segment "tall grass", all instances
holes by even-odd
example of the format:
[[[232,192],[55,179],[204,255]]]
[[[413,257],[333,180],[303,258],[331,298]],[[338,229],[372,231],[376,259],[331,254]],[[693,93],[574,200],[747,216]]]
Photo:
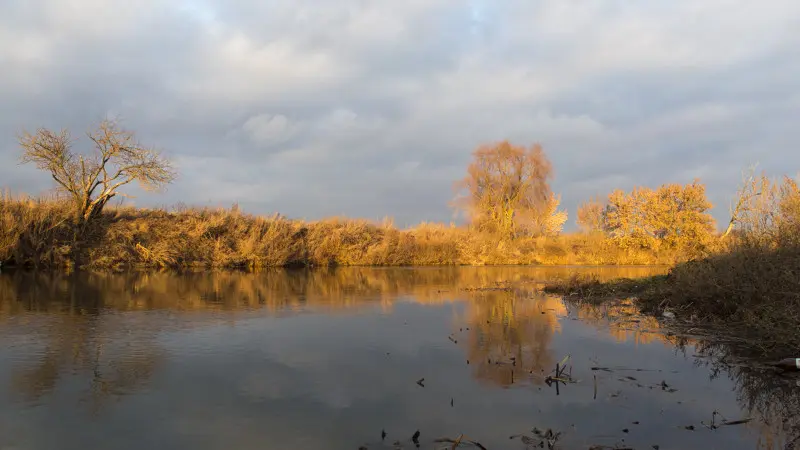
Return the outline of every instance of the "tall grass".
[[[375,223],[364,220],[337,218],[308,222],[288,219],[279,215],[265,217],[242,213],[238,208],[222,209],[177,208],[172,210],[156,209],[109,208],[93,223],[78,230],[69,204],[56,198],[34,199],[7,195],[0,197],[0,262],[7,265],[53,268],[73,266],[98,269],[151,268],[253,268],[287,266],[391,266],[414,265],[545,265],[668,264],[680,259],[682,255],[673,251],[623,249],[601,234],[579,234],[550,237],[525,237],[509,240],[463,227],[442,224],[424,223],[409,229],[398,229],[389,222]]]

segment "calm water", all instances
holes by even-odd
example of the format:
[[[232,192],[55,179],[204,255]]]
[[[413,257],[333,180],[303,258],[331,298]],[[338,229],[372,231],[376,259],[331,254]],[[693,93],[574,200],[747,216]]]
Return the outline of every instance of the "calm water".
[[[526,449],[518,433],[534,438],[533,427],[562,432],[557,448],[586,448],[597,445],[652,449],[718,448],[723,449],[784,448],[794,422],[799,387],[743,368],[719,366],[709,354],[725,355],[726,349],[667,335],[655,319],[637,316],[625,303],[611,307],[566,306],[560,298],[522,292],[468,290],[506,280],[540,281],[581,270],[608,277],[645,275],[661,269],[631,268],[570,269],[468,268],[428,269],[355,269],[305,272],[100,275],[0,274],[0,449],[342,449],[415,447],[411,437],[419,430],[419,448],[443,448],[436,438],[456,438],[462,434],[489,449]],[[569,384],[548,383],[544,379],[567,354]],[[755,418],[748,424],[707,429],[715,410],[728,420]]]

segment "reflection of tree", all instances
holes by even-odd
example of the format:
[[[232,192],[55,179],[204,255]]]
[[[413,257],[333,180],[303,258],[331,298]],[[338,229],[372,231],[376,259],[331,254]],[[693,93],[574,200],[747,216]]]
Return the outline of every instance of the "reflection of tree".
[[[662,329],[658,319],[652,316],[641,315],[637,306],[628,298],[617,302],[608,302],[598,305],[583,303],[572,305],[577,317],[586,322],[602,328],[619,342],[632,341],[636,344],[650,344],[656,342],[661,342],[669,346],[677,345],[679,341],[675,336],[666,334]]]
[[[219,309],[232,311],[251,308],[266,308],[272,311],[312,308],[330,311],[373,305],[377,302],[388,309],[398,296],[409,296],[420,303],[441,303],[465,296],[461,289],[491,286],[501,282],[530,282],[569,277],[577,272],[589,274],[602,280],[611,278],[644,276],[664,272],[663,268],[641,267],[616,268],[604,267],[585,269],[557,267],[503,267],[365,268],[349,268],[287,271],[282,269],[266,270],[253,273],[229,272],[168,273],[148,272],[119,275],[95,273],[67,276],[22,273],[0,276],[0,317],[22,311],[67,311],[72,307],[66,298],[73,283],[80,282],[95,289],[91,298],[82,297],[79,307],[88,311],[103,308],[122,311],[164,309],[190,310]]]
[[[6,342],[8,332],[33,336],[42,346],[31,365],[16,370],[12,379],[17,393],[34,401],[54,390],[71,374],[81,377],[87,388],[84,393],[96,409],[119,396],[140,389],[158,369],[164,355],[155,340],[159,332],[204,323],[199,317],[184,321],[167,320],[160,314],[120,315],[125,311],[164,310],[178,311],[227,310],[233,317],[237,312],[256,308],[276,314],[286,311],[309,309],[340,313],[365,308],[391,308],[398,297],[430,305],[465,299],[464,317],[457,322],[463,331],[453,335],[466,347],[471,370],[478,379],[502,386],[510,385],[512,368],[516,383],[541,381],[529,373],[549,372],[563,355],[554,355],[551,350],[552,334],[560,330],[557,316],[565,311],[560,298],[507,291],[468,291],[464,288],[493,286],[499,282],[532,282],[573,275],[577,269],[487,267],[483,268],[356,268],[294,271],[272,270],[249,274],[232,272],[172,274],[160,273],[56,275],[18,272],[0,275],[0,341]],[[729,375],[736,384],[740,404],[760,420],[744,426],[760,428],[763,448],[775,448],[800,432],[800,421],[795,414],[800,406],[800,394],[793,383],[789,385],[773,375],[719,362],[743,355],[739,349],[666,335],[655,318],[639,316],[634,305],[625,301],[602,306],[570,305],[571,313],[624,341],[633,340],[638,343],[662,342],[671,346],[691,345],[708,355],[713,373]],[[653,268],[595,268],[582,270],[603,279],[653,274]]]
[[[800,416],[796,415],[800,407],[800,392],[797,388],[798,378],[779,376],[772,370],[731,362],[742,361],[751,350],[739,344],[727,344],[704,341],[697,341],[693,343],[696,353],[706,356],[697,360],[697,364],[707,365],[711,370],[712,379],[725,374],[734,382],[738,403],[755,420],[745,426],[757,429],[760,435],[758,449],[800,449]],[[689,343],[683,340],[676,345],[681,348]]]
[[[161,354],[153,342],[151,334],[128,330],[122,330],[115,326],[114,316],[102,314],[102,293],[83,277],[48,276],[27,274],[18,279],[3,277],[0,286],[0,303],[3,311],[23,309],[29,312],[48,313],[35,315],[30,319],[25,331],[43,345],[37,362],[14,373],[12,381],[15,390],[28,401],[35,401],[55,390],[60,380],[67,374],[83,374],[89,381],[88,397],[94,410],[98,410],[112,397],[133,391],[147,381],[161,360]]]
[[[572,305],[580,318],[605,330],[619,341],[633,341],[638,344],[647,344],[658,342],[683,351],[689,346],[694,347],[694,353],[704,355],[703,359],[697,359],[695,363],[708,365],[713,379],[726,374],[734,383],[740,407],[749,413],[755,420],[745,425],[756,429],[760,436],[758,449],[779,449],[800,448],[800,421],[796,413],[800,407],[800,393],[794,380],[776,376],[772,370],[757,370],[746,363],[752,349],[741,343],[734,344],[715,342],[667,333],[655,317],[639,315],[638,310],[629,300],[623,301],[598,305],[582,304]],[[797,437],[794,447],[786,446]],[[739,364],[731,364],[726,361],[744,361]]]
[[[543,370],[548,371],[554,367],[555,361],[549,348],[552,334],[560,329],[556,312],[563,309],[563,304],[553,298],[538,297],[534,299],[511,292],[484,292],[475,296],[468,306],[469,350],[469,358],[478,378],[504,386],[517,382],[532,380],[538,384],[544,380],[540,377],[529,378],[530,373],[540,375]]]
[[[557,321],[551,310],[557,302],[542,299],[532,300],[504,292],[468,292],[463,289],[492,286],[499,282],[532,281],[571,276],[577,269],[563,268],[516,268],[502,267],[468,268],[441,267],[437,268],[352,268],[296,271],[268,270],[255,273],[226,272],[172,273],[145,272],[121,275],[90,273],[68,275],[18,272],[0,276],[0,334],[9,317],[24,314],[30,322],[24,330],[44,346],[36,363],[16,373],[14,379],[16,391],[33,401],[54,390],[65,374],[80,373],[90,382],[89,397],[98,405],[114,396],[135,390],[152,376],[163,356],[154,340],[160,331],[178,326],[197,326],[197,321],[159,321],[156,315],[138,316],[136,325],[123,330],[118,312],[152,310],[225,310],[232,312],[257,308],[275,313],[307,309],[337,312],[377,306],[390,310],[396,298],[405,297],[418,302],[435,304],[468,298],[467,320],[471,323],[470,352],[480,378],[506,384],[510,382],[510,371],[501,366],[484,364],[489,359],[510,362],[512,356],[517,359],[514,369],[521,376],[554,364],[547,350],[551,333],[557,329]],[[599,268],[588,271],[599,278],[653,274],[653,268],[629,268],[624,274],[613,268]]]

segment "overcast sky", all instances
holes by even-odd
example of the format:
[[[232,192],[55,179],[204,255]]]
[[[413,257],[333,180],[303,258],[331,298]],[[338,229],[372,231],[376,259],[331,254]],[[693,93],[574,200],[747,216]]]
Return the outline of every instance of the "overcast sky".
[[[16,132],[41,126],[71,129],[77,136],[106,115],[116,115],[146,143],[154,145],[175,159],[181,178],[162,195],[137,195],[138,205],[229,205],[236,201],[247,211],[311,219],[338,214],[368,218],[395,217],[397,225],[451,220],[452,183],[463,175],[473,149],[480,144],[507,138],[522,145],[540,142],[556,167],[553,186],[574,223],[576,205],[584,199],[617,188],[705,180],[718,220],[723,221],[743,168],[754,163],[772,175],[796,174],[800,166],[800,1],[794,0],[596,0],[328,0],[0,0],[0,187],[40,194],[53,186],[47,176],[17,163]]]

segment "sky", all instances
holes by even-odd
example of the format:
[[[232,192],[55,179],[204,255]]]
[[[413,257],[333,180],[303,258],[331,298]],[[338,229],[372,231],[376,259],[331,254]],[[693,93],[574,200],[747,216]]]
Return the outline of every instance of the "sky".
[[[76,138],[105,117],[116,117],[143,142],[173,158],[180,177],[162,194],[133,191],[138,206],[230,206],[235,202],[248,212],[312,219],[335,215],[376,219],[391,216],[400,227],[424,221],[452,221],[453,182],[464,176],[473,150],[480,145],[506,139],[520,145],[541,144],[556,168],[552,186],[570,215],[567,227],[574,227],[575,209],[581,201],[617,189],[690,182],[698,177],[706,184],[716,220],[727,223],[728,208],[744,169],[754,164],[770,175],[796,175],[800,167],[800,25],[800,3],[796,0],[647,0],[552,0],[267,0],[0,0],[0,186],[14,192],[45,193],[54,186],[48,175],[18,163],[17,133],[39,127],[68,128]]]

